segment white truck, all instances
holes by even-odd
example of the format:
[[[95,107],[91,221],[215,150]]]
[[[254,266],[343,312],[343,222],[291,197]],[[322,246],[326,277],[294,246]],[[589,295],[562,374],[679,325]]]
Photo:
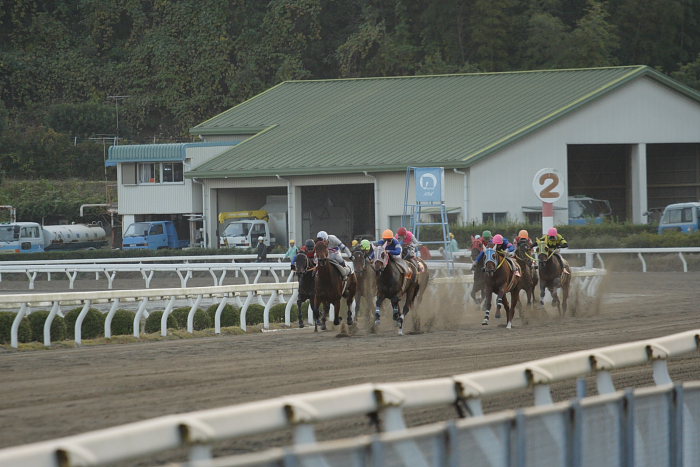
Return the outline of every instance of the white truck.
[[[32,253],[36,252],[101,248],[107,245],[107,239],[105,230],[100,224],[76,224],[43,226],[34,222],[13,222],[0,225],[0,253]]]
[[[220,226],[219,246],[223,248],[248,248],[255,247],[258,242],[258,237],[263,236],[265,245],[269,247],[278,245],[287,246],[288,234],[286,201],[283,203],[276,199],[269,199],[277,197],[270,196],[267,203],[260,210],[220,212],[218,218]]]

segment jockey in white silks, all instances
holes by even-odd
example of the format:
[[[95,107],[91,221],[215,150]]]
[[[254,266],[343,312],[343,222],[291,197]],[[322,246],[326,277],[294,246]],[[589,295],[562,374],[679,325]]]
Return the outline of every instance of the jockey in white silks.
[[[320,240],[327,242],[329,254],[329,259],[330,259],[345,267],[346,270],[343,276],[344,280],[350,271],[341,255],[341,251],[350,254],[349,250],[338,237],[334,235],[330,235],[325,231],[319,231],[317,235],[317,241]]]

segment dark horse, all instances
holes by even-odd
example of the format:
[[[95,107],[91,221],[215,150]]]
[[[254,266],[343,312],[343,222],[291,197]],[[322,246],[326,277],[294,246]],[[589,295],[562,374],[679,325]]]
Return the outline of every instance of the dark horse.
[[[390,260],[390,255],[385,249],[383,245],[373,245],[374,258],[372,264],[376,274],[377,295],[375,313],[375,326],[380,325],[381,305],[385,299],[389,299],[392,305],[393,313],[393,318],[399,326],[399,335],[403,335],[403,326],[405,318],[417,299],[426,288],[429,277],[427,266],[420,258],[415,258],[415,263],[404,261],[408,270],[403,270],[396,260]],[[399,303],[402,298],[405,299],[402,312],[399,311]]]
[[[357,292],[355,298],[355,317],[359,316],[359,312],[363,297],[374,297],[376,285],[375,287],[374,275],[372,273],[370,261],[364,251],[357,249],[352,252],[351,256],[357,283]]]
[[[538,254],[540,289],[540,304],[544,305],[545,290],[548,289],[552,297],[552,304],[557,307],[561,317],[566,314],[569,289],[571,277],[571,270],[569,264],[562,258],[563,267],[554,256],[556,252],[547,250],[545,242],[538,242]],[[562,288],[562,300],[560,302],[557,292],[557,288]]]
[[[320,306],[324,307],[320,323],[321,329],[326,331],[326,321],[331,304],[335,311],[334,325],[338,326],[341,322],[340,313],[340,300],[345,297],[348,308],[347,315],[347,325],[353,325],[352,310],[351,306],[356,292],[357,285],[355,275],[350,273],[345,285],[343,281],[341,273],[329,258],[328,247],[324,241],[318,241],[315,246],[314,251],[318,263],[314,276],[315,290],[312,305],[316,331],[318,331]]]
[[[473,269],[473,273],[474,277],[472,289],[470,295],[473,300],[477,303],[481,303],[484,299],[483,288],[484,283],[483,264],[483,258]],[[471,240],[471,256],[472,262],[474,262],[483,249],[483,245],[480,239],[472,235]],[[476,295],[477,291],[482,291],[481,297],[477,301]]]
[[[295,262],[295,273],[298,279],[298,293],[297,297],[298,323],[300,328],[304,328],[304,321],[302,313],[302,304],[308,300],[312,301],[314,296],[314,280],[313,273],[314,269],[310,260],[306,253],[301,252],[296,255]]]
[[[485,275],[483,292],[485,296],[484,306],[485,316],[482,322],[482,326],[488,324],[492,298],[493,293],[497,294],[497,303],[496,318],[500,318],[500,309],[502,305],[505,308],[507,320],[506,328],[511,329],[515,310],[518,302],[518,284],[520,271],[516,264],[510,262],[506,257],[502,257],[494,248],[487,248],[485,251],[484,264]],[[509,291],[512,299],[509,305],[506,295]]]
[[[538,283],[538,276],[537,272],[533,266],[533,261],[537,260],[531,255],[530,245],[526,242],[522,242],[516,247],[515,256],[522,273],[518,286],[518,294],[521,290],[525,291],[527,300],[527,305],[532,306],[535,299],[535,289]]]

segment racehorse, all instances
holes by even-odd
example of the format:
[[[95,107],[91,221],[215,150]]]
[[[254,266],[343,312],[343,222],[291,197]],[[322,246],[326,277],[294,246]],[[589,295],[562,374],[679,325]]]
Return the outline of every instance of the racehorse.
[[[527,300],[527,305],[532,306],[535,299],[535,289],[538,283],[538,275],[532,264],[532,262],[536,260],[530,253],[529,245],[525,242],[521,242],[517,247],[515,252],[515,256],[522,273],[518,286],[518,295],[521,290],[525,291]]]
[[[548,289],[552,297],[552,304],[557,307],[560,316],[566,315],[568,297],[571,277],[571,270],[567,261],[562,258],[563,268],[554,256],[555,252],[547,250],[545,242],[538,242],[538,256],[540,287],[540,304],[544,305],[545,290]],[[557,292],[557,288],[562,288],[562,300],[560,302]]]
[[[324,307],[320,323],[321,329],[326,331],[326,320],[331,305],[333,305],[335,312],[334,325],[338,326],[341,322],[340,313],[340,300],[345,297],[348,308],[347,313],[347,325],[353,325],[352,310],[351,305],[355,297],[357,284],[355,274],[349,273],[346,284],[342,279],[342,274],[329,258],[328,247],[324,241],[317,241],[314,250],[317,263],[314,279],[315,288],[314,297],[312,304],[316,331],[318,331],[320,306]]]
[[[357,292],[355,298],[356,307],[355,308],[355,317],[359,316],[359,312],[363,297],[373,297],[375,292],[375,283],[373,275],[370,275],[371,271],[371,265],[369,260],[364,251],[358,249],[353,251],[351,255],[352,261],[357,282]]]
[[[374,258],[372,265],[376,274],[377,295],[375,313],[375,326],[380,325],[381,311],[381,305],[385,299],[389,299],[392,305],[393,313],[393,318],[399,325],[399,335],[403,335],[403,326],[405,318],[416,301],[416,298],[421,296],[427,285],[429,275],[426,264],[419,258],[415,258],[415,263],[404,261],[408,270],[403,270],[396,260],[390,260],[390,255],[385,249],[383,245],[373,245],[373,252]],[[399,301],[404,298],[403,312],[399,312]]]
[[[518,302],[518,284],[520,272],[516,264],[510,263],[506,257],[502,257],[494,248],[487,248],[485,251],[484,264],[485,275],[484,276],[484,289],[485,299],[483,308],[486,313],[481,325],[488,325],[492,296],[493,293],[497,294],[497,303],[496,318],[500,318],[500,309],[502,305],[506,311],[507,323],[506,328],[511,329],[515,310]],[[509,305],[506,295],[509,291],[512,299]]]
[[[297,303],[298,315],[298,323],[300,328],[304,328],[304,322],[302,314],[302,304],[307,300],[309,300],[311,306],[314,296],[314,280],[313,273],[314,269],[310,260],[306,253],[301,252],[296,255],[295,262],[295,274],[297,275],[299,284],[298,289]]]
[[[479,303],[484,299],[483,287],[484,283],[484,277],[482,269],[483,260],[473,268],[474,279],[472,289],[470,295],[474,302]],[[472,235],[471,240],[471,254],[472,262],[474,262],[483,249],[483,245],[480,239]],[[481,298],[477,301],[476,295],[477,291],[481,291]]]

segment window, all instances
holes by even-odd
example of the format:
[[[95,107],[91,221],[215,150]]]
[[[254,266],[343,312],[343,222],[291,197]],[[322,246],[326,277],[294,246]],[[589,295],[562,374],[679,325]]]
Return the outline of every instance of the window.
[[[161,224],[155,224],[157,225],[152,225],[150,228],[149,235],[158,235],[163,234],[163,225]]]
[[[137,183],[136,171],[137,167],[136,164],[130,163],[125,163],[121,165],[122,175],[122,184],[127,185],[133,185]]]
[[[20,236],[23,238],[38,238],[40,237],[39,232],[39,228],[36,226],[22,226],[21,229]]]
[[[496,212],[488,213],[486,212],[482,214],[482,221],[484,224],[489,223],[501,223],[506,222],[507,218],[507,212]]]
[[[542,214],[539,212],[524,212],[527,224],[540,224],[542,220]]]
[[[183,164],[180,162],[166,162],[162,163],[142,163],[138,164],[138,183],[141,184],[166,183],[178,183],[183,182]]]
[[[167,162],[163,164],[163,183],[174,182],[183,182],[183,164],[178,162]]]

